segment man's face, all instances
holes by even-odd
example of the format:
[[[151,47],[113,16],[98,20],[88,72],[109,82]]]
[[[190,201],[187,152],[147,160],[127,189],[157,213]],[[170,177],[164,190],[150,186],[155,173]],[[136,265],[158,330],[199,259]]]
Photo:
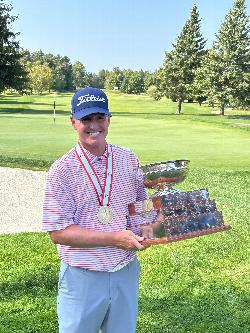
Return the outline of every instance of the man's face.
[[[110,118],[104,114],[99,113],[95,113],[85,117],[78,120],[71,118],[72,125],[79,135],[79,139],[83,146],[91,152],[93,148],[95,149],[99,147],[102,149],[105,147],[106,143],[105,139],[108,133],[108,129],[110,122]]]

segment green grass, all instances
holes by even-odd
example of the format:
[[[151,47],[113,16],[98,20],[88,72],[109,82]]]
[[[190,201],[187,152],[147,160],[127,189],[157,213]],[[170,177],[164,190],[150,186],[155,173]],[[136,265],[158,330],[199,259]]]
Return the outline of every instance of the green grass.
[[[158,160],[185,158],[192,160],[192,167],[202,167],[232,169],[246,169],[249,165],[249,154],[250,138],[247,124],[250,125],[250,119],[249,112],[239,112],[222,117],[210,113],[214,110],[206,106],[199,107],[195,104],[184,103],[183,109],[184,115],[175,115],[176,104],[165,99],[158,102],[152,100],[146,96],[127,95],[114,93],[110,93],[110,108],[113,113],[109,137],[111,142],[132,148],[139,156],[142,163],[146,163]],[[58,110],[55,125],[53,121],[53,94],[42,96],[26,96],[22,97],[10,96],[4,96],[0,98],[0,115],[1,119],[0,126],[0,165],[10,165],[30,168],[39,169],[47,168],[51,163],[74,145],[77,139],[75,134],[69,122],[69,107],[71,94],[63,94],[57,97]],[[238,128],[232,127],[239,123],[245,124]]]
[[[165,159],[186,158],[191,159],[190,172],[185,181],[177,187],[185,190],[208,188],[211,196],[216,200],[218,209],[222,210],[225,222],[233,227],[230,231],[180,242],[169,245],[155,246],[139,253],[142,270],[140,286],[138,333],[248,333],[250,325],[250,252],[249,248],[250,236],[250,180],[249,133],[248,126],[250,117],[247,111],[229,111],[225,118],[211,113],[216,110],[205,106],[199,107],[195,104],[184,104],[184,115],[175,115],[176,104],[166,100],[155,102],[144,96],[129,96],[117,93],[110,93],[111,109],[114,115],[109,136],[109,141],[131,148],[139,155],[142,163]],[[56,312],[57,275],[59,263],[55,246],[51,244],[48,234],[36,233],[25,233],[16,235],[1,235],[0,240],[0,300],[0,333],[57,333]],[[0,96],[0,165],[38,169],[47,169],[54,159],[61,155],[76,143],[76,136],[69,124],[68,113],[71,94],[63,94],[57,97],[60,111],[53,125],[53,95],[19,97],[15,96]]]
[[[244,171],[238,172],[234,171],[220,172],[198,170],[192,172],[182,185],[182,189],[188,189],[209,187],[211,195],[216,199],[218,207],[223,211],[225,221],[233,226],[232,230],[224,233],[212,235],[168,245],[152,247],[144,252],[139,253],[142,269],[140,289],[138,333],[149,332],[153,333],[168,332],[180,333],[193,332],[219,333],[223,332],[238,333],[249,333],[250,310],[249,306],[250,298],[249,226],[250,222],[249,217],[249,190],[250,186],[249,172]],[[0,319],[0,333],[23,332],[38,333],[47,332],[52,333],[57,332],[55,314],[58,261],[55,246],[51,244],[47,234],[32,233],[0,237],[1,272],[0,281],[1,290]]]
[[[184,189],[208,187],[212,196],[216,199],[218,207],[223,211],[224,218],[227,223],[232,225],[232,230],[224,233],[212,235],[160,247],[152,247],[146,252],[140,254],[143,265],[140,300],[141,315],[139,319],[138,332],[190,332],[194,333],[203,332],[209,333],[230,332],[236,333],[249,332],[250,318],[250,309],[248,305],[250,301],[250,283],[249,276],[250,272],[249,227],[250,222],[249,215],[250,204],[249,199],[250,192],[249,188],[250,182],[249,172],[218,172],[205,171],[192,173],[182,186]]]

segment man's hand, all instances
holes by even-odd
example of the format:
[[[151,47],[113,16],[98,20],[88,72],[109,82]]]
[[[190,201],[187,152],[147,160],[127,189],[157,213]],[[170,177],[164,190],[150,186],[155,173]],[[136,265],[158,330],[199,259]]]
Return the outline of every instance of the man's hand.
[[[154,230],[152,225],[148,224],[149,225],[143,225],[141,226],[142,236],[145,239],[150,239],[154,238]]]
[[[143,237],[138,236],[131,231],[129,230],[123,230],[125,231],[112,232],[113,244],[113,246],[126,250],[142,250],[146,248],[147,247],[143,246],[140,242],[145,238]]]

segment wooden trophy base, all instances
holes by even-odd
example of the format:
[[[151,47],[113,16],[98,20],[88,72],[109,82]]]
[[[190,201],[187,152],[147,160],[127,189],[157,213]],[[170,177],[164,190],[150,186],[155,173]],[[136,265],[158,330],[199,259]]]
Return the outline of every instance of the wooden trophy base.
[[[142,245],[145,246],[157,245],[162,244],[166,244],[170,243],[184,240],[201,236],[229,230],[232,227],[229,225],[222,225],[220,226],[214,227],[198,231],[195,231],[182,234],[178,236],[163,237],[159,238],[146,239],[141,242]]]

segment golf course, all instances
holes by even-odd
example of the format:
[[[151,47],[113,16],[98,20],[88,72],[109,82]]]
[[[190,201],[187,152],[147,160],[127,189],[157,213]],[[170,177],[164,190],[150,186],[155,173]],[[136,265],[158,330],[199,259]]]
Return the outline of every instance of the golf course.
[[[134,151],[138,156],[142,165],[158,161],[181,159],[190,159],[189,172],[185,180],[176,187],[181,190],[208,189],[211,197],[216,200],[218,210],[222,211],[225,223],[233,227],[228,231],[165,245],[154,246],[138,253],[141,266],[141,273],[137,333],[250,333],[250,327],[250,128],[250,111],[227,109],[224,116],[219,115],[219,108],[197,103],[183,103],[182,114],[176,114],[177,103],[164,98],[159,101],[155,101],[147,95],[129,95],[114,91],[106,91],[109,98],[109,107],[112,114],[108,137],[108,142],[126,147]],[[0,299],[0,333],[57,333],[56,302],[59,261],[55,245],[51,242],[48,233],[24,233],[0,236]],[[5,167],[29,169],[37,171],[47,171],[52,163],[76,144],[77,136],[69,122],[71,93],[48,93],[39,95],[0,94],[0,166]],[[55,116],[53,110],[55,100]]]

